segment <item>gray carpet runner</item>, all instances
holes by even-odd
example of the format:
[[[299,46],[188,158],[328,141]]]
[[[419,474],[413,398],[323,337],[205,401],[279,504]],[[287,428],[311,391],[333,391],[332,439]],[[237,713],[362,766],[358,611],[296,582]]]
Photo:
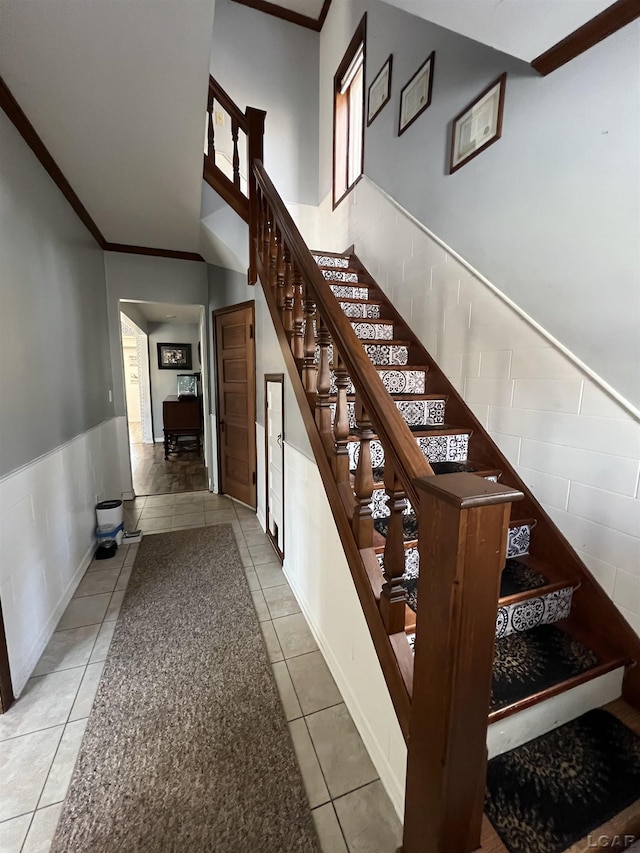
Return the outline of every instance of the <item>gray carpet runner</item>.
[[[145,537],[139,550],[51,853],[250,853],[320,853],[303,783],[230,524]]]

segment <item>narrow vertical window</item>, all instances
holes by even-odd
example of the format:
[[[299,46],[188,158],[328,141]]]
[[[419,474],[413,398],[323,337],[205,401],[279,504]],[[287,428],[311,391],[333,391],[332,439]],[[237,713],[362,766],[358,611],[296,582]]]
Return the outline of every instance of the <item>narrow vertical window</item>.
[[[333,207],[351,190],[363,172],[365,46],[366,14],[361,21],[342,60],[334,78],[334,136],[333,169]]]

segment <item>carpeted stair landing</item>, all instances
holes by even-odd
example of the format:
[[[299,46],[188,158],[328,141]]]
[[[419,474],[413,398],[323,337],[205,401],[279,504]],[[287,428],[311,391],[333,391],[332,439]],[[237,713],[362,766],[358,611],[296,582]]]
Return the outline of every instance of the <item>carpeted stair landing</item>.
[[[320,853],[305,791],[230,524],[148,536],[141,544],[56,835],[50,853],[250,853]]]

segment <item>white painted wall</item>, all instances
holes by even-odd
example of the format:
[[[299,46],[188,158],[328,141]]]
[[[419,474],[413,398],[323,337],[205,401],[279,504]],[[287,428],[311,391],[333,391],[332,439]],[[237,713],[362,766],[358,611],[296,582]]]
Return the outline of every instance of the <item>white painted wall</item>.
[[[640,420],[630,409],[611,397],[598,382],[533,325],[524,313],[511,306],[490,282],[485,281],[390,199],[366,177],[333,214],[329,197],[321,208],[323,248],[339,250],[354,242],[357,254],[441,367],[635,630],[640,632]]]
[[[363,11],[367,10],[367,87],[389,54],[394,53],[392,99],[365,133],[365,174],[481,272],[532,317],[627,398],[640,405],[640,254],[637,247],[640,230],[640,75],[640,21],[636,21],[546,78],[539,78],[528,65],[376,0],[343,0],[332,5],[320,37],[320,198],[325,198],[331,188],[332,78]],[[451,120],[502,71],[508,71],[502,139],[455,173],[448,176],[448,147]],[[436,50],[432,105],[400,138],[397,134],[400,89],[432,50]]]
[[[121,492],[120,475],[114,461],[117,457],[117,419],[111,418],[0,479],[0,589],[14,695],[19,695],[48,642],[89,563],[94,551],[95,505],[99,500],[119,497]]]
[[[318,63],[319,35],[314,32],[228,0],[216,0],[211,61],[211,73],[241,109],[249,105],[266,111],[264,162],[285,201],[316,205],[318,201],[317,165],[318,159]]]

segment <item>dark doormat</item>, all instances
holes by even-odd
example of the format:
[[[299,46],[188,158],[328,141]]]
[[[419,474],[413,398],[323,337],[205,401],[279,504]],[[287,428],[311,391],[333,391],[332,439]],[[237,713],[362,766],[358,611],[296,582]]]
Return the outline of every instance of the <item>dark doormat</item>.
[[[488,765],[485,812],[510,853],[560,853],[605,823],[640,797],[640,738],[606,710],[594,710],[547,734],[491,760]]]

